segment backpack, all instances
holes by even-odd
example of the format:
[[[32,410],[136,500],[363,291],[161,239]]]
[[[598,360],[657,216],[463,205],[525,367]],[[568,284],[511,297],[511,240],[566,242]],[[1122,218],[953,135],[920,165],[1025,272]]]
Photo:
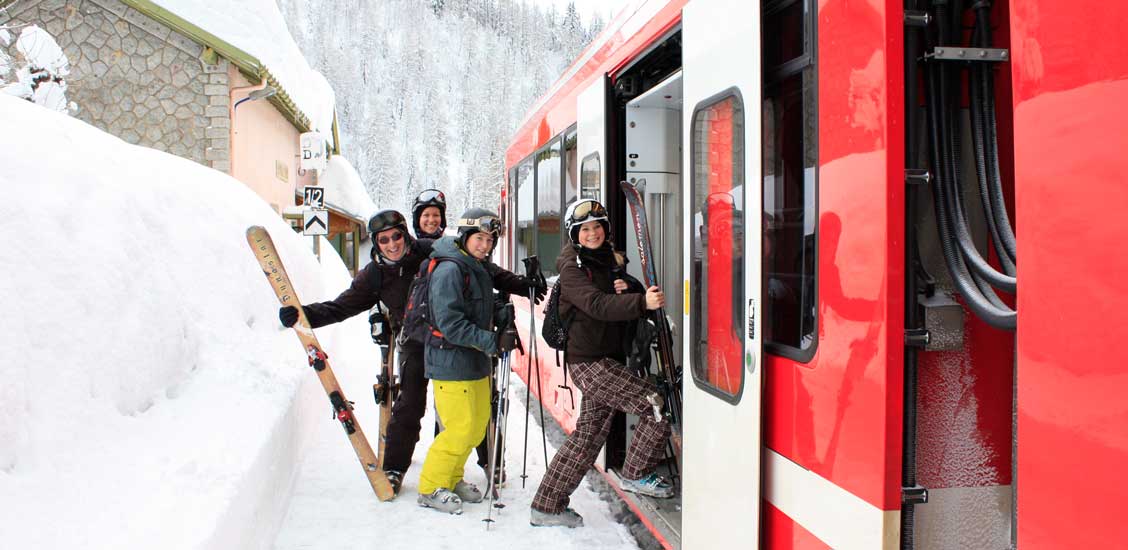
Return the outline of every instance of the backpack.
[[[560,304],[561,284],[559,277],[553,285],[549,299],[544,309],[545,315],[542,324],[542,337],[551,348],[557,350],[564,350],[566,346],[569,327],[575,315],[574,309],[566,316],[562,317],[559,310]]]
[[[433,326],[434,317],[431,311],[429,292],[431,274],[440,262],[447,261],[455,261],[451,258],[444,258],[440,257],[421,263],[419,272],[413,280],[409,288],[400,338],[400,343],[411,342],[436,345],[434,341],[443,339],[442,333]],[[464,278],[464,296],[469,289],[469,275],[463,272]],[[462,266],[457,267],[462,273]]]

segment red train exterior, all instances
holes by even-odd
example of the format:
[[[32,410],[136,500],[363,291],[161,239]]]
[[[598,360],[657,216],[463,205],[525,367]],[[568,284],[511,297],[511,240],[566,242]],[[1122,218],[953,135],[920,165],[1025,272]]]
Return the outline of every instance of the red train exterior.
[[[1127,228],[1119,210],[1128,209],[1128,137],[1128,60],[1121,53],[1125,40],[1113,29],[1128,17],[1128,4],[1007,0],[991,7],[996,47],[1008,49],[1009,61],[999,65],[997,87],[1000,170],[1017,236],[1021,292],[1017,294],[1017,332],[995,329],[966,310],[961,346],[941,351],[921,351],[916,362],[916,483],[929,491],[930,502],[916,505],[915,546],[922,548],[1128,548],[1118,526],[1118,505],[1128,494],[1121,468],[1128,458],[1128,372],[1113,347],[1128,335],[1128,294],[1116,285],[1128,271],[1128,257],[1117,243]],[[734,539],[729,547],[798,548],[901,548],[906,384],[906,226],[920,222],[907,217],[906,187],[906,90],[905,47],[906,2],[820,0],[815,5],[817,64],[817,330],[809,353],[797,359],[765,350],[754,383],[762,385],[761,436],[728,438],[732,455],[763,452],[761,498],[756,540]],[[638,1],[630,4],[529,113],[506,153],[507,183],[501,206],[509,224],[502,263],[519,272],[516,227],[517,168],[559,136],[565,148],[584,93],[606,76],[610,85],[679,29],[696,0]],[[540,341],[540,384],[530,380],[528,357],[516,357],[514,367],[568,432],[578,415],[548,348]],[[666,525],[632,501],[632,506],[667,547],[701,548],[698,540]],[[625,159],[604,158],[613,177],[624,173]],[[557,250],[539,248],[542,263],[553,263]],[[609,137],[605,157],[624,154]],[[690,277],[685,275],[685,310],[690,310]],[[749,53],[760,52],[757,36],[748,36]],[[723,274],[710,273],[713,286],[725,283]],[[604,180],[604,196],[618,191]],[[685,510],[703,503],[685,499]],[[680,78],[693,78],[690,64]]]

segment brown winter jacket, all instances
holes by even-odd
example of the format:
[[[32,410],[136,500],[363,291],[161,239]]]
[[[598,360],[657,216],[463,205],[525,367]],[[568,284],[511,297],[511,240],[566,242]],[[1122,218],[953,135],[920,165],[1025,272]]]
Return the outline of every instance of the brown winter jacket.
[[[629,333],[629,321],[640,318],[646,310],[644,293],[615,294],[613,280],[623,277],[612,270],[622,270],[623,263],[606,242],[601,249],[594,251],[583,249],[582,256],[569,244],[565,245],[557,259],[561,292],[560,303],[560,314],[563,319],[575,312],[569,328],[567,350],[569,362],[588,362],[610,357],[622,362],[626,355],[626,349],[633,335]]]

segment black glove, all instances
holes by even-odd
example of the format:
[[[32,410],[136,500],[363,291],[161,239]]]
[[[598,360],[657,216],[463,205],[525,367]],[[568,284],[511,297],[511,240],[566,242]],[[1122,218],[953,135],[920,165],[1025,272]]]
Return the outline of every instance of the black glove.
[[[539,277],[531,279],[527,277],[522,277],[523,282],[525,283],[527,288],[525,295],[527,296],[530,290],[534,292],[534,304],[540,304],[543,300],[547,291],[547,284],[544,279]]]
[[[371,328],[371,334],[373,342],[380,346],[385,346],[389,345],[389,335],[390,331],[388,325],[387,320],[383,312],[377,309],[372,312],[369,317],[369,321]]]
[[[498,335],[498,350],[499,354],[508,352],[517,349],[524,353],[524,349],[515,326],[511,323]]]
[[[285,327],[292,327],[297,321],[299,317],[299,310],[294,306],[284,306],[279,309],[279,317],[281,324]]]

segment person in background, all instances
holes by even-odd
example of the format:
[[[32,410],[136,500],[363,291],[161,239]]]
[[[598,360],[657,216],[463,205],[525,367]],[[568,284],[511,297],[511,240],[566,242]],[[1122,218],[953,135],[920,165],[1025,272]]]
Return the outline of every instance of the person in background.
[[[445,194],[437,189],[425,189],[415,199],[412,206],[413,229],[417,238],[437,239],[442,237],[446,227],[446,201]]]

